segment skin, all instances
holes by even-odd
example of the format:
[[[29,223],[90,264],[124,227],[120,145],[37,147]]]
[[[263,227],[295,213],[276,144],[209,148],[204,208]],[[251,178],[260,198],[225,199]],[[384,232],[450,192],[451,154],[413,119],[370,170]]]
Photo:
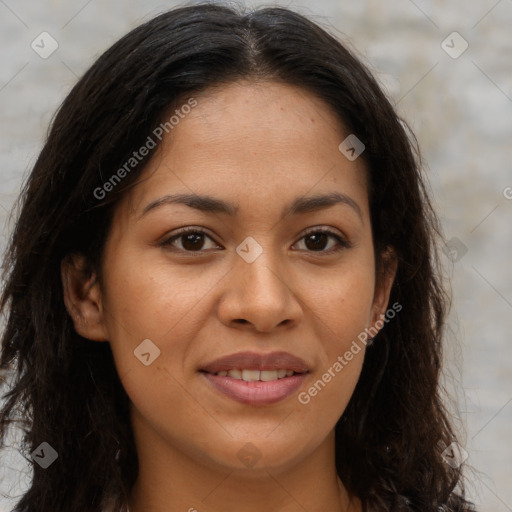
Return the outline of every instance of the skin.
[[[326,103],[302,89],[278,83],[241,81],[196,95],[198,104],[165,138],[137,185],[120,200],[105,247],[102,282],[83,278],[81,257],[68,258],[62,266],[65,301],[78,333],[92,341],[110,342],[119,376],[132,403],[131,416],[141,470],[131,496],[131,512],[206,511],[236,511],[256,512],[270,508],[275,512],[341,510],[362,511],[360,499],[348,493],[334,471],[334,429],[348,402],[361,372],[365,348],[360,342],[362,349],[306,406],[298,401],[297,393],[273,405],[248,405],[237,402],[216,391],[198,371],[200,367],[224,355],[247,350],[264,353],[284,350],[304,359],[311,370],[299,392],[307,390],[344,353],[363,330],[372,326],[386,310],[397,264],[389,258],[388,274],[376,277],[364,162],[360,158],[350,162],[337,148],[348,134]],[[200,211],[182,204],[163,205],[140,216],[146,204],[169,193],[207,194],[239,205],[236,216]],[[358,206],[361,214],[345,203],[281,218],[282,210],[298,197],[335,192],[349,196]],[[157,245],[188,225],[208,232],[195,253],[182,236],[170,246]],[[331,235],[317,247],[305,233],[310,228],[327,229],[349,241],[352,247],[328,254],[339,243]],[[234,251],[247,236],[254,237],[264,252],[249,264]],[[160,350],[160,355],[147,367],[133,353],[143,339],[150,339]],[[248,443],[253,444],[260,458],[251,468],[236,455]]]

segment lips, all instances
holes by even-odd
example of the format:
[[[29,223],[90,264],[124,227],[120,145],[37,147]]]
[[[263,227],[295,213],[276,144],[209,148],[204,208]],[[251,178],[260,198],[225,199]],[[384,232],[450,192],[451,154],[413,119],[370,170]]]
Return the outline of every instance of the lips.
[[[244,404],[257,405],[265,405],[278,402],[290,396],[302,385],[309,371],[308,365],[304,360],[285,352],[275,352],[268,354],[260,354],[253,352],[242,352],[222,357],[206,365],[199,370],[211,387],[229,398]]]
[[[222,371],[241,370],[250,370],[269,371],[290,370],[296,373],[304,373],[309,371],[307,363],[303,360],[286,352],[275,352],[267,354],[261,354],[254,352],[240,352],[222,357],[202,367],[201,370],[207,373],[215,374]]]

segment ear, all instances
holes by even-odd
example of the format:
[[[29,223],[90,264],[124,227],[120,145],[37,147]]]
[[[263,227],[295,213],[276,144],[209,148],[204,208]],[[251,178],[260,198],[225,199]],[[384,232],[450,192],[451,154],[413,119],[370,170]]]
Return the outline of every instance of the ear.
[[[371,321],[371,325],[377,332],[385,325],[382,321],[387,310],[392,286],[396,275],[397,267],[397,261],[396,254],[391,247],[387,247],[382,254],[382,263],[376,276],[374,298],[372,308]]]
[[[76,332],[83,337],[95,341],[108,341],[107,331],[105,326],[104,317],[104,312],[102,304],[100,287],[95,274],[86,271],[86,261],[84,256],[73,254],[65,257],[61,264],[61,274],[65,306],[73,321]]]

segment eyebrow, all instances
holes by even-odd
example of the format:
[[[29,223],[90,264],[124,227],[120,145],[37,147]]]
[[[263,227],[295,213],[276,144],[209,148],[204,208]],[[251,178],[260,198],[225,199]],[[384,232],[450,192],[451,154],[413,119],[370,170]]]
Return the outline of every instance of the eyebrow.
[[[146,205],[137,220],[139,220],[149,212],[164,205],[173,204],[182,204],[204,212],[219,213],[231,216],[235,216],[239,209],[239,206],[211,196],[192,194],[174,194],[170,195],[166,195],[153,201]],[[288,206],[284,209],[281,219],[288,215],[294,215],[307,213],[331,207],[337,204],[343,204],[352,208],[357,214],[363,223],[363,217],[362,212],[357,202],[347,195],[340,193],[331,193],[306,197],[302,196],[297,198]]]

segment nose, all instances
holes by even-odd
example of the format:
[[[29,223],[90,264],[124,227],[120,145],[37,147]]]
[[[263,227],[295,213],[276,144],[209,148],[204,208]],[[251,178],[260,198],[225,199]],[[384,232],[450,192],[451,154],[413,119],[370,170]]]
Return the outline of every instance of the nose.
[[[218,308],[218,314],[221,321],[227,326],[242,329],[255,330],[259,332],[272,332],[279,326],[285,326],[289,328],[299,323],[303,314],[303,310],[294,290],[296,286],[291,278],[289,269],[285,269],[285,263],[277,261],[277,257],[271,254],[270,249],[264,249],[262,253],[250,264],[236,254],[233,269],[226,277],[226,286]]]

